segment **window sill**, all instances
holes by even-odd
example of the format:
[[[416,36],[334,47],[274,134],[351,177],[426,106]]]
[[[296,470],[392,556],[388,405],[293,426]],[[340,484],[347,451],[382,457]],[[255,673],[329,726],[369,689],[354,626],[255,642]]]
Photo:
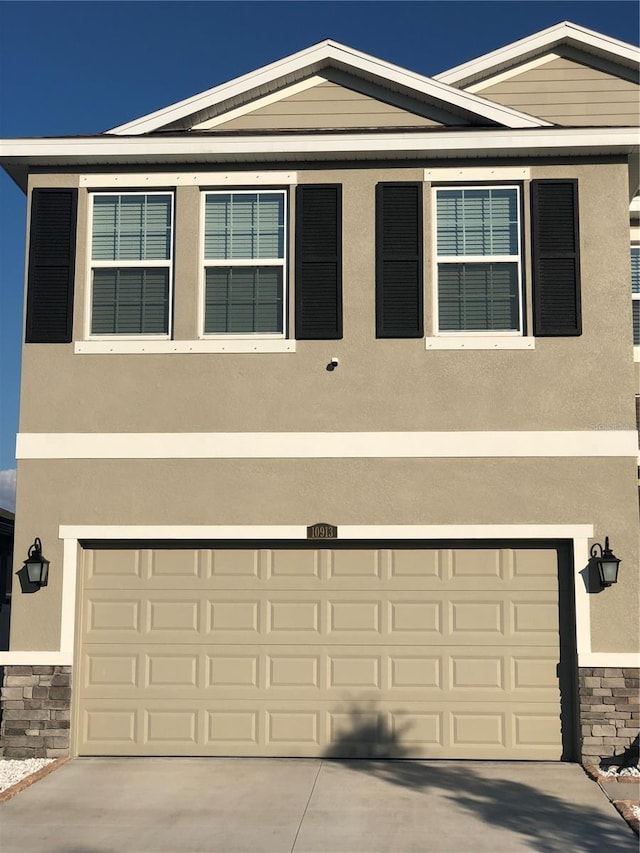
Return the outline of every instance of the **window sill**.
[[[485,336],[457,335],[445,336],[426,338],[426,350],[457,350],[461,349],[474,350],[483,350],[516,349],[535,350],[535,338],[519,336],[497,336],[489,335]]]
[[[639,363],[640,363],[640,346],[634,346],[634,362]]]
[[[129,354],[206,353],[283,353],[295,352],[297,343],[293,340],[279,339],[245,339],[174,341],[132,340],[101,340],[76,342],[74,346],[74,354]]]

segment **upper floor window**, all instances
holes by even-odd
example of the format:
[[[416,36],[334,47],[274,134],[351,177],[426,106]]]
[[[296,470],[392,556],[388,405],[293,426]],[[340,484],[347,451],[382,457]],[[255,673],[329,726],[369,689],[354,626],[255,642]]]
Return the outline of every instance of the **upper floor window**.
[[[631,272],[632,294],[633,328],[633,338],[634,346],[640,346],[640,246],[631,246]]]
[[[263,191],[206,192],[204,203],[204,334],[271,335],[283,336],[285,332],[286,298],[286,191]]]
[[[92,284],[91,289],[91,335],[119,335],[168,336],[170,327],[173,229],[173,195],[166,193],[147,193],[107,194],[95,193],[93,197],[91,239]]]
[[[435,188],[437,290],[435,327],[438,333],[465,332],[522,333],[520,202],[520,190],[518,186]]]

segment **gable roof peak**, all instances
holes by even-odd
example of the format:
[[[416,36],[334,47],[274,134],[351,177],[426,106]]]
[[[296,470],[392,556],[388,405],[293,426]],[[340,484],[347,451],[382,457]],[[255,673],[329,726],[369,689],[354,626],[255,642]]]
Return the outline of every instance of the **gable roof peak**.
[[[435,75],[433,79],[458,87],[463,87],[531,59],[562,44],[570,46],[632,69],[638,69],[640,65],[640,49],[636,46],[592,30],[570,21],[565,20],[533,34]]]
[[[140,135],[164,129],[185,130],[210,117],[309,77],[328,67],[332,67],[380,86],[408,94],[421,100],[431,100],[488,123],[514,128],[547,126],[549,123],[505,106],[496,104],[477,95],[461,91],[447,84],[397,66],[331,39],[325,39],[295,53],[172,105],[111,129],[106,133],[114,135]]]

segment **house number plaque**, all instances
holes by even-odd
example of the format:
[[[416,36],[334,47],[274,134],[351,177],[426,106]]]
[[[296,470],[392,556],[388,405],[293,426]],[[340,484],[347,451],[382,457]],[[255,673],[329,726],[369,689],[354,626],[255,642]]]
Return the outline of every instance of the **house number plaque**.
[[[338,530],[337,526],[325,523],[317,523],[307,527],[307,539],[312,540],[329,540],[338,538]]]

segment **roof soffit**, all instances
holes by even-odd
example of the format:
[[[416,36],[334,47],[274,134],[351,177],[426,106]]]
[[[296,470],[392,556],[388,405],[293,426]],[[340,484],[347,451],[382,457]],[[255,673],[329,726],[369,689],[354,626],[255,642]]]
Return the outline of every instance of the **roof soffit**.
[[[177,131],[186,130],[212,117],[283,89],[328,69],[344,73],[367,84],[380,87],[381,94],[386,90],[397,93],[430,107],[463,117],[468,124],[496,125],[511,128],[549,127],[549,123],[432,79],[393,65],[330,40],[326,40],[316,45],[182,101],[107,131],[110,135],[135,135],[164,131]]]

